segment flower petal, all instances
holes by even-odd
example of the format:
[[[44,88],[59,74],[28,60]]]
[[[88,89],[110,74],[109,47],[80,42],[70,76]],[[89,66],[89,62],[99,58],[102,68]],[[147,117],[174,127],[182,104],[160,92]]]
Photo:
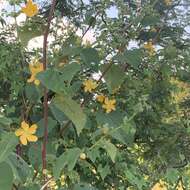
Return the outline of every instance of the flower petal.
[[[31,142],[36,142],[38,139],[38,137],[34,135],[27,135],[27,140]]]
[[[33,82],[35,80],[35,76],[34,75],[30,75],[32,76],[26,81],[29,83]]]
[[[36,79],[35,81],[34,79],[34,83],[37,87],[40,83],[40,81]]]
[[[36,130],[38,126],[35,124],[33,124],[28,130],[29,133],[31,134],[35,134],[36,132]]]
[[[21,128],[20,128],[16,130],[15,133],[16,136],[20,136],[24,134],[24,130]]]
[[[110,100],[111,105],[112,104],[115,104],[116,102],[116,100],[114,99],[112,100]]]
[[[27,139],[25,135],[21,135],[20,138],[21,144],[26,145],[27,145]]]
[[[26,132],[29,128],[29,125],[24,121],[22,121],[21,125],[21,129],[22,127]]]
[[[109,103],[109,99],[106,97],[104,101],[105,104],[108,104]]]

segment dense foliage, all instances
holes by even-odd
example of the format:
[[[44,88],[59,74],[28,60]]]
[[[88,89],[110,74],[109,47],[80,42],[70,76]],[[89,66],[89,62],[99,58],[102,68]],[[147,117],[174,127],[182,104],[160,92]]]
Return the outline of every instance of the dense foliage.
[[[139,1],[127,0],[95,0],[85,1],[57,0],[49,33],[49,37],[47,61],[47,69],[44,71],[44,61],[41,36],[44,35],[52,5],[50,1],[14,0],[8,0],[6,9],[1,11],[0,20],[0,133],[0,189],[7,190],[37,190],[41,189],[78,190],[131,190],[190,189],[190,121],[189,116],[190,94],[190,45],[188,27],[190,20],[188,11],[190,7],[189,0],[143,0]],[[43,151],[46,120],[48,121],[48,136],[46,150],[46,167],[42,163],[44,155]],[[44,115],[44,87],[48,89],[48,116]],[[28,16],[24,22],[18,22],[21,12]],[[37,36],[39,48],[35,46],[33,41]],[[94,35],[93,39],[88,40],[89,34]]]

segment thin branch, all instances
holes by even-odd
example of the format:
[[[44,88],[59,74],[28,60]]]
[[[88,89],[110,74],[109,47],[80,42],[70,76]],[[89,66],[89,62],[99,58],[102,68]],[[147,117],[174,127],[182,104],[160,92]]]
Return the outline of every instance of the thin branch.
[[[46,169],[46,149],[48,134],[48,96],[47,89],[48,88],[44,87],[44,120],[44,135],[42,151],[42,168],[43,170]],[[56,0],[52,0],[51,8],[49,13],[47,26],[45,31],[44,33],[43,50],[43,70],[46,70],[47,68],[47,50],[48,38],[50,27],[54,12],[56,3]]]
[[[92,27],[93,23],[93,21],[92,21],[87,28],[83,34],[81,38],[82,40],[84,37],[90,29]],[[99,13],[98,11],[97,13],[94,18],[95,18],[95,21]]]

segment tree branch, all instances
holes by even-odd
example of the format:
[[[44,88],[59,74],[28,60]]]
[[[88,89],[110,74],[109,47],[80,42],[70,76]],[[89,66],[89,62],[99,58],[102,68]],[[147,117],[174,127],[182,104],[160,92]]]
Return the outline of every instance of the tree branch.
[[[47,140],[48,136],[48,98],[47,89],[48,88],[44,87],[44,100],[43,104],[44,108],[44,135],[42,151],[42,168],[43,170],[46,169],[46,147],[48,139]],[[45,31],[44,33],[43,50],[43,70],[46,70],[47,68],[47,50],[48,38],[50,27],[54,12],[56,3],[56,0],[52,0],[51,8],[49,13],[47,26]]]

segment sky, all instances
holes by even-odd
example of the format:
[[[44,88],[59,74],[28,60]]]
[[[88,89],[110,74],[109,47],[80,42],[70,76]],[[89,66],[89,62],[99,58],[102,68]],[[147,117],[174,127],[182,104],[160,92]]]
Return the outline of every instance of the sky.
[[[35,47],[37,48],[41,47],[42,41],[43,40],[42,37],[37,37],[29,42],[28,47],[31,48]],[[108,17],[112,18],[116,18],[118,16],[118,12],[116,8],[116,7],[113,6],[106,10],[106,12]],[[87,41],[92,43],[97,39],[95,39],[93,30],[89,30],[85,36],[83,40],[84,40],[84,44]],[[0,12],[2,9],[6,9],[8,11],[13,11],[13,7],[12,7],[8,4],[6,0],[0,0]],[[21,13],[17,18],[18,25],[19,25],[26,20],[26,15]],[[6,18],[10,23],[14,23],[15,22],[13,18]],[[80,37],[82,35],[82,31],[78,30],[77,33]],[[88,4],[89,2],[89,0],[84,0],[84,3]],[[41,1],[42,0],[36,0],[35,2],[37,3]]]
[[[108,17],[113,18],[117,18],[118,16],[118,11],[116,7],[114,6],[113,6],[106,10],[106,12]],[[87,34],[85,35],[84,42],[86,41],[90,41],[92,44],[95,40],[95,39],[94,35],[93,30],[89,30]],[[14,8],[8,5],[7,0],[0,0],[0,12],[2,9],[3,8],[9,11],[9,10],[12,11],[13,9]],[[30,42],[29,46],[34,47],[38,47],[42,40],[41,37],[39,37]],[[20,14],[17,18],[17,19],[18,25],[26,20],[26,18],[25,14]],[[136,41],[131,41],[129,45],[131,48],[135,47],[138,45],[134,42]],[[187,26],[186,31],[190,33],[190,27],[188,27]],[[79,31],[76,33],[80,36],[83,34],[81,33],[83,32]],[[89,0],[83,0],[84,2],[84,3],[88,4],[89,2]],[[14,20],[9,18],[10,19],[9,22],[14,22]],[[37,3],[41,1],[42,0],[36,0]],[[19,6],[18,8],[20,8]]]

